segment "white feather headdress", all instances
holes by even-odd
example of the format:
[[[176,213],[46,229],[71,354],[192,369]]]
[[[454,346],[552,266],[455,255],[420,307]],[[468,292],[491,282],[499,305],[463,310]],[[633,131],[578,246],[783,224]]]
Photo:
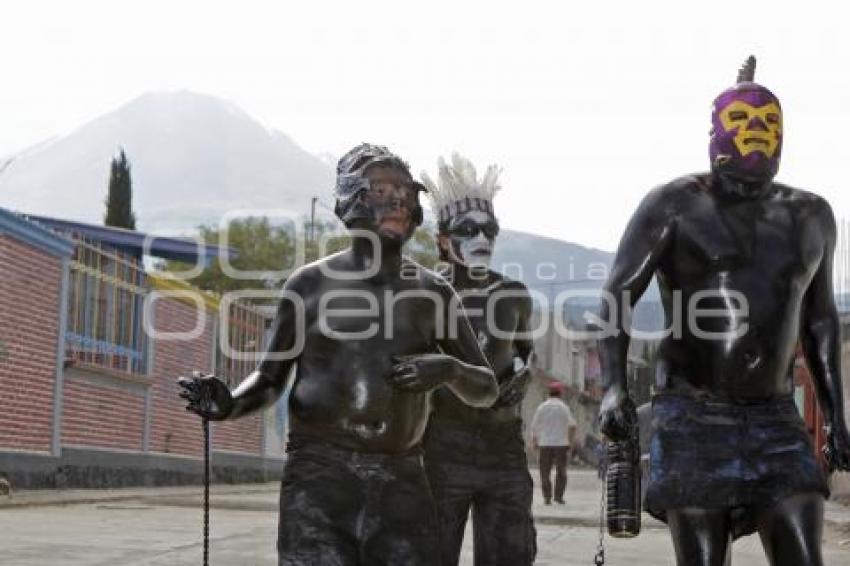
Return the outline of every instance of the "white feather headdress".
[[[434,181],[425,171],[421,173],[422,182],[425,186],[433,208],[438,217],[439,222],[444,222],[457,215],[473,210],[479,210],[493,214],[492,200],[501,187],[497,181],[502,169],[496,165],[489,165],[482,179],[478,180],[476,170],[471,161],[454,152],[451,157],[452,162],[449,166],[441,156],[438,160],[438,183]]]

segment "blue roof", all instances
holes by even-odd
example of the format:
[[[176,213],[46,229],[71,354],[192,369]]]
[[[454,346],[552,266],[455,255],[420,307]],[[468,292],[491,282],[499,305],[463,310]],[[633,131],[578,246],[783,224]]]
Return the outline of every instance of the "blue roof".
[[[210,260],[217,257],[222,247],[208,244],[201,248],[195,240],[188,238],[179,238],[155,236],[132,230],[107,226],[103,226],[34,215],[25,215],[28,219],[59,233],[84,237],[89,240],[103,243],[139,256],[148,255],[166,259],[195,263],[200,258]],[[236,257],[239,253],[232,248],[227,248],[230,257]]]
[[[69,239],[54,232],[29,220],[24,216],[0,207],[0,234],[9,234],[46,252],[59,257],[70,257],[73,251],[74,245]]]

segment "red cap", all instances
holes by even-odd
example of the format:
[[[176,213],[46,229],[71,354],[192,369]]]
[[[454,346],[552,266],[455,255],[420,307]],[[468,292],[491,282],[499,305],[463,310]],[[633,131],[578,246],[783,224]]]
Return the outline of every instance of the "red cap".
[[[562,383],[558,381],[551,381],[549,384],[549,389],[550,393],[563,394],[564,387]]]

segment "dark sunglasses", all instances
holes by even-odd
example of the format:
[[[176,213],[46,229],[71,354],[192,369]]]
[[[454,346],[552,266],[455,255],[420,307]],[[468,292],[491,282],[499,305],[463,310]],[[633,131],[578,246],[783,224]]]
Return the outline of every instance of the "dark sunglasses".
[[[457,236],[466,237],[476,237],[479,233],[483,233],[486,238],[491,239],[495,238],[499,232],[499,225],[494,222],[489,222],[482,224],[470,221],[463,222],[451,228],[450,233]]]

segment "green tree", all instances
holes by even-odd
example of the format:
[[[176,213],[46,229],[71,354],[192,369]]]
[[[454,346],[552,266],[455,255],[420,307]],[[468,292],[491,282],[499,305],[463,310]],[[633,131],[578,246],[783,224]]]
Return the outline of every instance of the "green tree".
[[[416,229],[410,241],[407,245],[407,252],[409,256],[422,265],[430,269],[434,267],[438,260],[437,245],[433,227],[428,225],[424,225]]]
[[[291,269],[298,266],[296,239],[293,225],[274,225],[265,217],[249,217],[232,220],[223,234],[218,226],[202,226],[198,228],[202,241],[212,245],[225,244],[235,252],[228,260],[235,270],[268,272],[258,279],[247,279],[233,278],[224,272],[219,258],[213,259],[198,276],[189,282],[202,289],[223,293],[228,291],[244,289],[274,289],[282,286],[283,280],[278,272]],[[325,242],[325,253],[333,253],[348,246],[348,238],[343,234],[334,234],[334,224],[317,221],[314,232],[315,240],[305,240],[303,244],[303,263],[311,262],[318,258],[320,240]],[[170,261],[165,264],[165,271],[181,271],[190,269],[185,263]],[[310,234],[305,221],[301,234]]]
[[[295,253],[295,242],[290,230],[280,226],[273,226],[267,218],[248,217],[248,218],[232,220],[223,234],[217,226],[199,226],[201,240],[214,246],[225,243],[236,252],[227,258],[234,269],[242,271],[279,271],[292,264]],[[203,289],[221,293],[234,290],[246,289],[271,288],[281,282],[271,274],[258,280],[239,279],[231,277],[224,272],[220,259],[216,257],[210,262],[199,276],[190,282]],[[184,264],[169,261],[169,268],[186,269]]]
[[[311,233],[309,220],[305,220],[303,224],[303,232],[306,236],[305,247],[305,262],[311,262],[344,249],[350,245],[350,237],[345,233],[339,231],[334,222],[328,221],[317,220],[313,231],[313,239],[308,238]]]
[[[245,271],[268,271],[267,277],[253,280],[232,278],[225,273],[218,258],[213,259],[199,276],[189,282],[202,289],[223,293],[228,291],[244,289],[276,289],[282,285],[283,279],[275,273],[297,267],[296,244],[293,225],[273,225],[266,217],[248,217],[233,220],[228,226],[226,235],[221,232],[218,226],[200,226],[198,230],[203,241],[212,245],[220,245],[224,243],[235,252],[229,260],[234,269]],[[309,220],[304,219],[301,226],[301,234],[305,239],[303,245],[304,264],[315,261],[322,255],[328,255],[344,249],[350,244],[350,238],[335,222],[318,220],[313,231],[314,237],[309,239],[310,229]],[[433,235],[427,228],[419,228],[405,250],[416,261],[430,268],[438,261]],[[168,261],[164,270],[179,271],[189,270],[189,266],[180,262]]]
[[[132,185],[130,164],[122,147],[119,154],[111,160],[110,175],[106,205],[106,212],[104,220],[105,225],[135,230],[135,216],[132,211]]]

